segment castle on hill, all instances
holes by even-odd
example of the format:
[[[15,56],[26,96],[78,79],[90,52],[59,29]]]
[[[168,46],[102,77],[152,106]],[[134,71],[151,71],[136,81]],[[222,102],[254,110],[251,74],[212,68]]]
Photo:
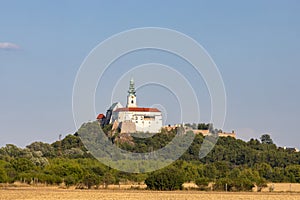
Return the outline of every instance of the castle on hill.
[[[141,132],[156,133],[160,132],[162,128],[166,129],[168,131],[184,126],[183,124],[171,126],[163,126],[162,121],[162,115],[161,111],[156,108],[142,107],[138,107],[137,102],[137,98],[134,81],[135,80],[131,79],[129,84],[129,88],[127,98],[127,102],[126,107],[123,107],[120,102],[113,103],[107,111],[106,116],[103,114],[98,115],[97,119],[100,123],[102,127],[109,124],[113,124],[112,128],[113,130],[120,129],[122,133],[132,133]],[[209,130],[190,129],[190,127],[185,127],[186,130],[193,131],[194,134],[202,134],[204,137],[211,134]],[[236,134],[233,130],[231,133],[222,132],[218,132],[219,137],[232,137],[236,138]]]
[[[100,121],[101,125],[113,124],[113,129],[120,128],[121,133],[147,132],[152,133],[159,133],[163,125],[162,122],[162,115],[161,111],[156,108],[138,107],[137,103],[137,99],[134,81],[132,78],[130,81],[128,93],[127,98],[127,104],[125,108],[119,102],[113,103],[106,113],[106,118],[103,114],[99,114],[97,118]]]

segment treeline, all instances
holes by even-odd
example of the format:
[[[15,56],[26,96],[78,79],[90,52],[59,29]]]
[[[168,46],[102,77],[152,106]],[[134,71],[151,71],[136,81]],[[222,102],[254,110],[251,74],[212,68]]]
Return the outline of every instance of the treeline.
[[[200,189],[206,190],[211,189],[217,190],[240,191],[250,191],[255,184],[259,190],[265,186],[267,182],[295,182],[300,183],[300,153],[277,147],[272,141],[269,135],[263,135],[260,140],[256,139],[252,139],[247,142],[229,137],[225,138],[220,138],[212,151],[204,159],[199,159],[199,151],[204,138],[202,135],[196,135],[192,144],[181,157],[181,158],[168,167],[151,173],[141,174],[134,174],[121,172],[104,165],[99,162],[86,150],[77,133],[76,134],[67,136],[63,139],[50,144],[39,142],[35,142],[22,149],[14,145],[9,144],[4,147],[0,148],[0,182],[2,183],[19,181],[31,184],[41,183],[46,184],[59,184],[63,183],[68,186],[75,185],[79,188],[85,188],[98,187],[102,184],[105,188],[110,184],[120,184],[128,182],[145,182],[149,189],[164,190],[182,189],[182,183],[193,181],[198,185]],[[113,143],[126,150],[133,152],[148,152],[162,147],[172,140],[176,133],[174,130],[170,131],[163,130],[161,133],[149,138],[135,138],[133,137],[129,140],[122,141],[119,133],[112,134],[111,127],[105,127],[105,131]],[[214,183],[212,187],[207,187],[210,182]],[[87,124],[86,131],[89,131],[88,126]]]

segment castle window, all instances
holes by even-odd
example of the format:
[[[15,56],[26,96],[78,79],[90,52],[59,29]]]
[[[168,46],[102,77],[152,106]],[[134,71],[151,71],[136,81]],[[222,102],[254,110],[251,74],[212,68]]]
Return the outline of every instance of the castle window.
[[[155,120],[155,116],[144,116],[144,120]]]
[[[134,102],[132,99],[131,103],[133,104]]]

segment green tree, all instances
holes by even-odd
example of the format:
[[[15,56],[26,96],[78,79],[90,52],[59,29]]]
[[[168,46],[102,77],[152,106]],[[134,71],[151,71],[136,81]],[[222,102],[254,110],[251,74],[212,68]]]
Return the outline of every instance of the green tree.
[[[219,178],[221,179],[217,179],[215,183],[213,185],[213,189],[217,191],[231,191],[234,186],[234,183],[232,179],[228,178]]]
[[[265,134],[261,136],[260,139],[262,144],[273,144],[273,140],[271,138],[269,134]]]
[[[207,190],[208,188],[209,183],[209,179],[204,177],[200,178],[199,178],[195,180],[195,184],[199,187],[200,190]]]
[[[76,181],[74,177],[69,175],[70,176],[65,177],[64,182],[66,185],[67,186],[75,185],[76,183]]]
[[[148,189],[155,190],[180,190],[182,189],[182,185],[184,182],[184,177],[183,173],[179,169],[174,167],[175,166],[171,166],[161,170],[150,173],[148,177],[145,181],[146,184]]]
[[[110,183],[111,184],[115,183],[115,178],[112,173],[108,172],[104,174],[102,181],[105,187],[106,189]]]
[[[2,148],[3,152],[9,156],[13,158],[14,157],[20,157],[22,154],[22,149],[12,144],[7,144],[6,146]]]
[[[212,127],[212,124],[199,123],[197,127],[198,130],[209,130],[210,126]]]
[[[287,166],[285,169],[287,175],[290,179],[290,182],[295,182],[300,183],[300,165],[289,165],[291,166]]]
[[[233,183],[234,183],[233,186],[235,186],[231,189],[234,189],[233,192],[234,190],[239,191],[252,191],[252,188],[255,186],[253,182],[247,178],[240,178],[236,179]]]
[[[227,178],[223,178],[217,179],[217,180],[214,185],[214,190],[223,191],[227,190],[228,191],[251,191],[254,186],[254,184],[252,181],[247,178],[241,177],[240,177],[233,179]]]
[[[270,180],[272,177],[273,171],[272,167],[269,164],[265,163],[257,163],[259,164],[255,164],[254,169],[256,169],[261,177],[266,178],[264,179]]]
[[[216,165],[210,164],[208,164],[204,166],[204,176],[210,179],[210,180],[214,180],[216,177],[218,171],[217,170],[215,166]]]
[[[4,168],[0,167],[0,183],[3,183],[8,182],[8,177],[6,173]]]
[[[35,169],[35,165],[29,160],[25,158],[16,158],[11,161],[11,163],[13,168],[18,172],[22,172],[29,171]]]
[[[99,177],[96,175],[92,173],[88,173],[85,175],[84,176],[82,181],[85,186],[89,189],[93,188],[91,187],[93,186],[95,186],[99,185],[100,181]]]
[[[42,154],[42,156],[49,157],[55,157],[55,152],[53,147],[49,144],[41,142],[33,142],[33,143],[27,146],[25,146],[33,152],[41,152]]]
[[[263,188],[267,187],[267,183],[266,179],[259,177],[256,181],[255,183],[257,187],[257,192],[261,192]]]
[[[240,179],[244,179],[244,180],[248,179],[252,184],[254,183],[257,187],[257,191],[259,192],[265,187],[267,187],[267,183],[265,178],[260,177],[259,172],[255,170],[251,169],[243,169],[243,170],[239,176]],[[251,190],[253,186],[250,188],[251,183],[250,185],[249,183],[249,188],[243,188],[250,191]]]

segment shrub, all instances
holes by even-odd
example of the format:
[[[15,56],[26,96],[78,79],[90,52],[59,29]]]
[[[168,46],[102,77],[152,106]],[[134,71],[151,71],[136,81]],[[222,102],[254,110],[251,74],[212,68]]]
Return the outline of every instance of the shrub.
[[[168,167],[161,170],[150,173],[148,177],[145,181],[146,184],[148,189],[155,190],[180,190],[182,189],[182,185],[184,182],[184,176],[182,172],[176,168],[174,167]]]
[[[209,179],[207,178],[200,178],[196,179],[195,183],[199,188],[201,190],[207,190],[207,188],[209,184]]]
[[[0,183],[4,183],[8,181],[8,177],[4,169],[2,168],[0,168]]]
[[[95,186],[99,184],[100,182],[99,177],[96,175],[92,173],[88,173],[84,176],[82,181],[85,186],[89,189],[93,188],[91,187],[94,186]]]

